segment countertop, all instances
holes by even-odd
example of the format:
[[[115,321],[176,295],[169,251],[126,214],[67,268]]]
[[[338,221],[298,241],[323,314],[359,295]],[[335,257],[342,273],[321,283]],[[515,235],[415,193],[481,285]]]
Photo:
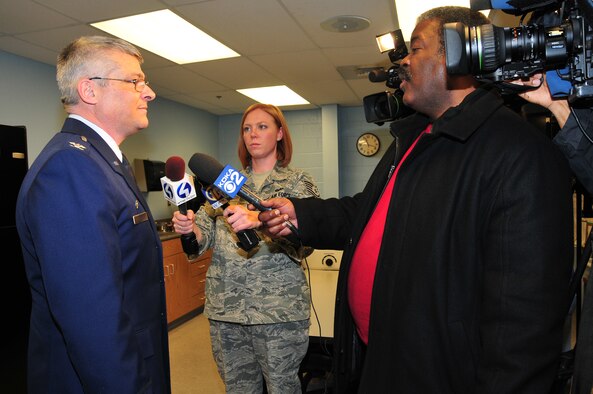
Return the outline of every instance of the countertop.
[[[167,232],[160,231],[158,232],[161,242],[166,241],[172,239],[179,238],[180,236],[181,235],[175,232],[171,232],[167,231]]]
[[[174,232],[172,223],[170,218],[166,218],[164,219],[159,219],[155,220],[155,225],[157,228],[158,233],[161,241],[164,241],[180,237],[180,234]]]

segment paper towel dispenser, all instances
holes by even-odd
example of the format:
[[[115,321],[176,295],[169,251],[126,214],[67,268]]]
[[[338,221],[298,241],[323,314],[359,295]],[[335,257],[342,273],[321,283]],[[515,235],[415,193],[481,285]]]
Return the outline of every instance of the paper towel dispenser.
[[[134,172],[140,191],[144,192],[157,191],[161,191],[162,189],[160,178],[165,176],[165,163],[160,161],[150,160],[134,159]]]

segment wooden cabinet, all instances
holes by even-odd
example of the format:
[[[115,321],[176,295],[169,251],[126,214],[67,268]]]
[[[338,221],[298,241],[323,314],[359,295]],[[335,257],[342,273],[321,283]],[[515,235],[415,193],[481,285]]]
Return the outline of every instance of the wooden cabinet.
[[[210,249],[196,259],[191,261],[187,259],[186,255],[183,251],[179,238],[173,238],[162,242],[163,248],[163,256],[164,272],[166,292],[167,320],[169,324],[174,322],[203,307],[205,300],[205,286],[206,272],[210,263],[212,253]]]
[[[199,257],[191,262],[190,267],[190,275],[192,286],[190,290],[190,294],[191,304],[193,308],[202,308],[205,303],[205,292],[206,272],[211,262],[212,250],[210,249],[205,252]]]

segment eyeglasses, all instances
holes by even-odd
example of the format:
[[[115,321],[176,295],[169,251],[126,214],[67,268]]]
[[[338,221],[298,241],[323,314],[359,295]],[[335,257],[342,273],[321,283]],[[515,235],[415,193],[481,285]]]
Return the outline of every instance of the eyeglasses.
[[[121,79],[113,78],[95,77],[91,77],[93,78],[89,78],[89,80],[109,80],[125,82],[134,84],[134,87],[137,92],[142,92],[145,88],[145,87],[149,86],[149,82],[145,80],[133,79],[134,80]]]

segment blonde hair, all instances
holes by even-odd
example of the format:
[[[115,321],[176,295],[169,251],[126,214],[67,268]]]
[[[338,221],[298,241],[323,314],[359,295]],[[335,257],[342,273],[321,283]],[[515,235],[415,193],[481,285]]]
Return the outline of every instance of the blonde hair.
[[[137,58],[141,65],[144,59],[138,49],[128,42],[122,39],[102,36],[83,36],[73,41],[64,48],[58,56],[57,61],[57,68],[56,79],[61,96],[61,100],[64,106],[74,105],[78,104],[79,100],[77,89],[79,79],[94,77],[94,73],[105,73],[116,67],[105,54],[111,51],[119,51],[133,56]]]

